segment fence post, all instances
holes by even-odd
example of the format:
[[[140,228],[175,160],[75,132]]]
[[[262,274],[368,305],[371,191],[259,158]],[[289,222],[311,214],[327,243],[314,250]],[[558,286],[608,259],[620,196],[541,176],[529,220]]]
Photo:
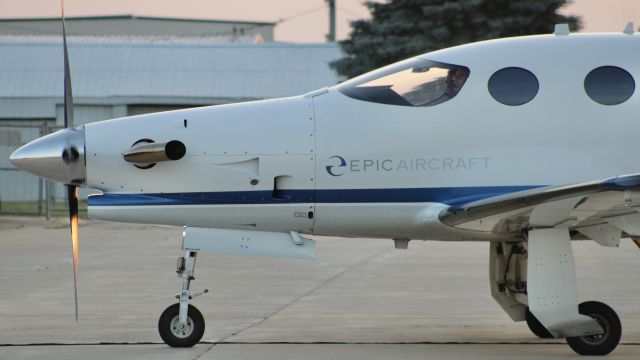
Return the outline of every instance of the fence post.
[[[46,221],[50,220],[51,216],[52,208],[52,188],[51,183],[49,180],[45,180],[46,185],[45,190],[46,188]]]
[[[42,178],[38,178],[38,216],[44,215],[43,214],[43,188],[43,180]]]

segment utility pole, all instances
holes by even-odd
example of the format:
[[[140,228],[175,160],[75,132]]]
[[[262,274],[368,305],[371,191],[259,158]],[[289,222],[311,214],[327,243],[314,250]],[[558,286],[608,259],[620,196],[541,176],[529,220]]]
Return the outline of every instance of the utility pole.
[[[336,0],[325,0],[328,5],[329,9],[329,32],[327,35],[327,41],[331,42],[335,42],[336,40]]]

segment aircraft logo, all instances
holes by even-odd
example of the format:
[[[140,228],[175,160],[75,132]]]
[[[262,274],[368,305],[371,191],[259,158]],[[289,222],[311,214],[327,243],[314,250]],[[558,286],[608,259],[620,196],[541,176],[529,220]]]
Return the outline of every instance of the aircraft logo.
[[[333,156],[329,158],[332,159],[338,159],[340,164],[336,165],[328,165],[325,167],[327,172],[331,175],[335,177],[343,175],[343,173],[338,169],[333,169],[336,168],[346,167],[346,161],[343,157],[339,156]]]

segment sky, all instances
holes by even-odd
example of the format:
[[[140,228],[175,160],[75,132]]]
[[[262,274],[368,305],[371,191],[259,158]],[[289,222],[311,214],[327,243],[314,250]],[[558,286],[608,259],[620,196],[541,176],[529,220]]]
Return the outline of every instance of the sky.
[[[325,42],[325,36],[328,31],[328,11],[324,0],[133,0],[65,0],[65,11],[67,16],[123,15],[128,14],[148,16],[268,21],[284,20],[276,28],[275,36],[277,41],[298,42]],[[584,27],[583,31],[596,32],[608,31],[613,32],[622,31],[627,21],[634,21],[637,27],[640,23],[640,0],[574,0],[572,4],[563,9],[562,13],[582,16]],[[47,17],[58,17],[60,13],[60,0],[0,0],[1,18]],[[337,35],[338,41],[349,36],[349,21],[368,17],[368,12],[360,0],[337,0]]]

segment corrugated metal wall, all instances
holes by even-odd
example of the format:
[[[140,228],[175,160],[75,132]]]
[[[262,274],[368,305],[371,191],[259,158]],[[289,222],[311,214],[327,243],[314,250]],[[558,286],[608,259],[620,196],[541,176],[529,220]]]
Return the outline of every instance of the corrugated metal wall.
[[[125,116],[199,106],[295,95],[337,83],[338,77],[328,66],[329,62],[342,56],[336,44],[242,44],[194,43],[181,40],[156,43],[143,43],[139,37],[134,42],[101,38],[89,39],[71,39],[69,51],[75,104],[75,125]],[[38,178],[16,170],[8,161],[9,154],[23,144],[44,134],[42,126],[50,130],[63,124],[62,112],[63,74],[61,39],[57,37],[0,36],[0,137],[0,201],[34,201],[42,197],[42,185]],[[53,186],[50,193],[59,200],[63,200],[64,190],[60,184]],[[88,191],[81,191],[81,197],[86,197]]]
[[[140,97],[188,98],[197,97],[231,99],[258,99],[297,95],[325,86],[330,86],[338,83],[338,77],[328,66],[329,62],[342,56],[336,44],[207,44],[173,43],[159,44],[83,42],[70,42],[69,49],[74,95],[81,98]],[[54,41],[20,42],[0,37],[0,83],[8,85],[0,87],[0,98],[60,97],[62,89],[62,53],[60,44]]]

